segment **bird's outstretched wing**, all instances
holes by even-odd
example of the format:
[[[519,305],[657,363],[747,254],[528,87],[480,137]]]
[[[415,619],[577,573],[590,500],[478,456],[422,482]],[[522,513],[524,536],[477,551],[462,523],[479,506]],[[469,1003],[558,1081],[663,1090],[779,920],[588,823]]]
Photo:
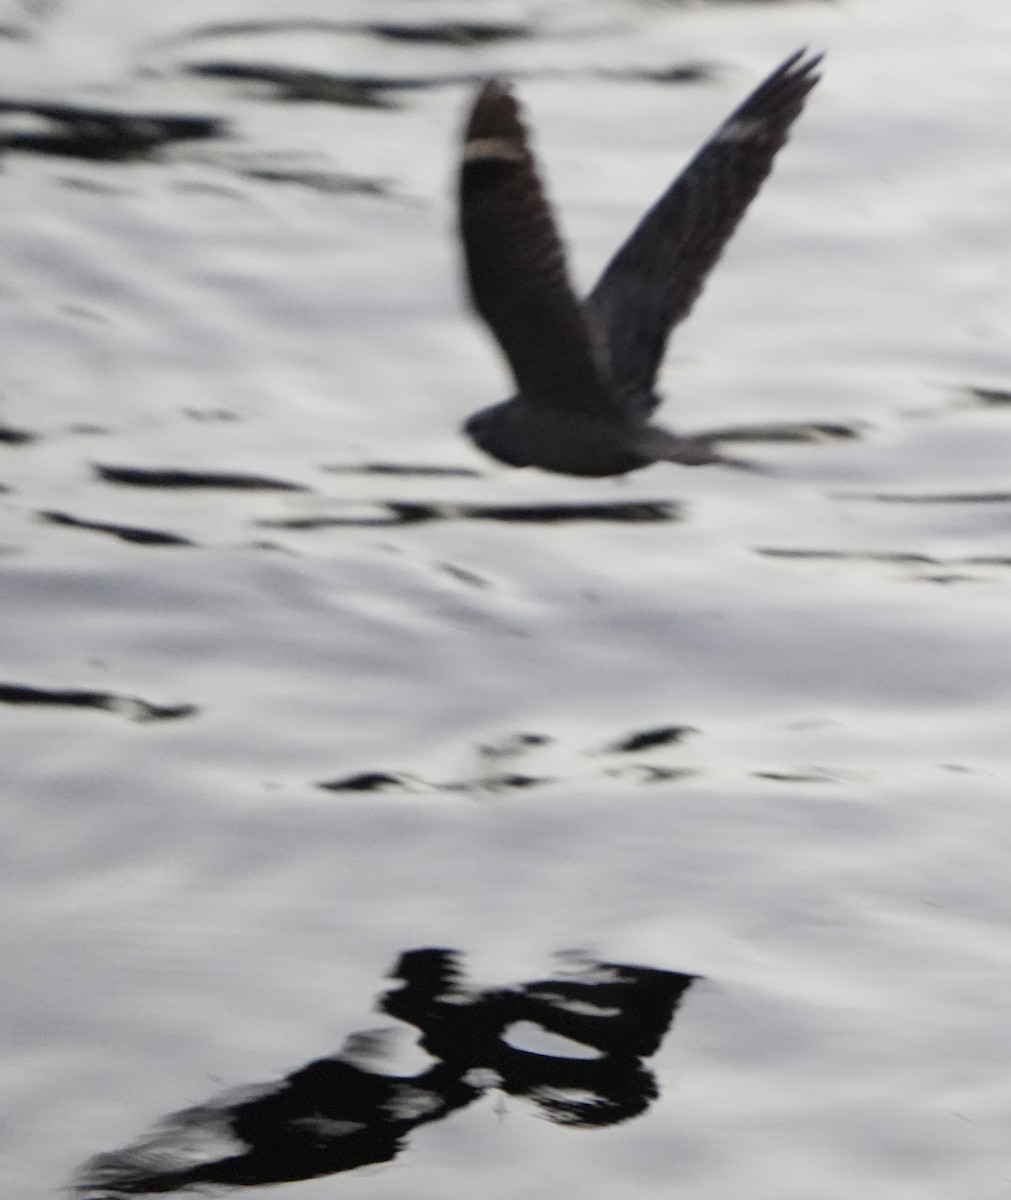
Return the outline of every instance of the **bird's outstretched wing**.
[[[595,346],[588,319],[569,282],[564,253],[538,174],[516,102],[504,85],[492,80],[479,91],[465,133],[460,178],[459,213],[467,276],[473,303],[492,331],[510,365],[520,393],[530,401],[576,411],[595,412],[614,410],[597,358],[604,345]]]
[[[786,60],[726,120],[644,218],[609,263],[586,303],[592,315],[596,314],[605,329],[616,390],[629,403],[649,407],[652,388],[671,329],[687,316],[724,248],[769,171],[807,97],[820,78],[816,71],[822,56],[806,57],[802,50]]]

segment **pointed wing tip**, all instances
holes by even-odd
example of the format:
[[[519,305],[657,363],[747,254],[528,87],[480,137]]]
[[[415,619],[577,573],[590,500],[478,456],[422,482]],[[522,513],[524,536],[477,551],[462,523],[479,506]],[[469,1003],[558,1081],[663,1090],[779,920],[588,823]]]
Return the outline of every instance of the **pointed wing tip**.
[[[507,115],[516,116],[519,107],[509,83],[497,78],[490,78],[479,88],[472,106],[470,123],[500,120]]]
[[[810,53],[807,47],[802,47],[789,56],[773,74],[772,79],[781,79],[788,78],[798,82],[802,81],[807,84],[809,89],[814,87],[822,77],[817,71],[826,57],[826,51]]]
[[[512,86],[508,81],[495,77],[490,77],[480,87],[477,94],[476,104],[487,102],[497,103],[503,100],[512,98]]]
[[[493,143],[496,139],[521,146],[525,139],[525,130],[520,117],[519,106],[508,83],[496,78],[490,78],[482,85],[476,95],[467,124],[464,138],[465,146],[464,157],[482,157],[481,146]]]
[[[745,140],[753,134],[758,134],[771,145],[777,141],[776,150],[785,140],[787,130],[800,113],[809,95],[821,79],[818,69],[824,58],[824,53],[811,54],[805,47],[792,54],[764,79],[727,120],[717,135],[717,140]]]

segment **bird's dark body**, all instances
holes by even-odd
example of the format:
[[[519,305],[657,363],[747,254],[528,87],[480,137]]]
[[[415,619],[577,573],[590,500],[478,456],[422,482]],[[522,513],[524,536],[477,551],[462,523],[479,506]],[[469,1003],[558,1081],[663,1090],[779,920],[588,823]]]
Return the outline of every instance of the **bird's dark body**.
[[[541,407],[517,397],[482,410],[470,417],[464,427],[468,435],[485,453],[512,467],[535,466],[547,471],[578,476],[599,477],[623,474],[647,465],[650,459],[627,445],[632,429],[617,421],[608,421],[549,407]]]
[[[678,436],[649,421],[659,402],[653,387],[671,329],[689,313],[715,263],[761,185],[819,76],[814,71],[820,59],[795,54],[771,74],[718,129],[621,246],[585,302],[577,300],[569,283],[564,253],[513,96],[502,84],[491,81],[478,94],[466,129],[460,181],[460,224],[470,296],[499,343],[516,379],[517,396],[478,412],[465,423],[465,431],[484,452],[510,466],[532,466],[557,473],[593,477],[620,475],[660,460],[692,464],[724,461],[709,439]]]

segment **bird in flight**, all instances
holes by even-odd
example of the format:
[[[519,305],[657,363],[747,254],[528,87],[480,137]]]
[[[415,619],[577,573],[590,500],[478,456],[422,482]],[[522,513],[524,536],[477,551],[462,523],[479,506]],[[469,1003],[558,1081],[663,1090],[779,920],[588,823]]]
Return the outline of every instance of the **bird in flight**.
[[[466,127],[459,184],[460,225],[468,285],[473,304],[497,340],[514,376],[518,394],[469,417],[464,430],[483,451],[504,463],[578,476],[617,476],[661,460],[693,465],[723,460],[709,437],[681,437],[649,421],[660,400],[653,388],[671,329],[687,316],[725,246],[760,187],[817,81],[820,58],[801,51],[788,58],[727,118],[645,216],[608,265],[587,299],[580,303],[570,284],[563,247],[541,184],[517,103],[504,83],[490,80],[478,93]]]

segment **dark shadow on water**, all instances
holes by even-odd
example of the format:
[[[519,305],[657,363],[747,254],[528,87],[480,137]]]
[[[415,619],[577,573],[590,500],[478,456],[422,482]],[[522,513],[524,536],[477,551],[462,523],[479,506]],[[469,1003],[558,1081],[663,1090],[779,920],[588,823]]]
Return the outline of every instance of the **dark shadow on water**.
[[[66,513],[55,511],[43,511],[37,515],[47,523],[107,534],[128,543],[151,546],[194,546],[194,542],[182,536],[160,531],[109,523],[105,523],[78,518]]]
[[[475,519],[517,523],[551,524],[592,521],[627,523],[651,523],[674,522],[682,519],[681,506],[675,502],[634,502],[533,505],[477,505],[464,508],[460,515],[468,519]]]
[[[184,70],[198,76],[254,84],[270,89],[271,98],[284,102],[310,102],[369,108],[392,109],[400,106],[399,97],[406,93],[460,86],[478,87],[488,79],[489,71],[448,72],[413,75],[378,75],[328,72],[281,64],[215,59],[188,64]],[[693,84],[715,78],[717,69],[705,63],[688,62],[663,68],[604,69],[577,72],[579,76],[620,82],[629,80],[668,85]],[[558,69],[543,68],[535,70],[510,70],[510,79],[554,78],[564,73]],[[409,27],[385,26],[391,39],[393,29],[403,29],[400,39],[438,43],[438,36],[425,37],[424,32]]]
[[[367,792],[410,789],[412,785],[419,782],[406,775],[381,771],[367,771],[351,775],[341,779],[318,784],[322,790],[356,792]]]
[[[842,561],[923,565],[938,565],[942,560],[923,554],[911,552],[828,550],[798,548],[769,548],[756,548],[755,553],[765,557],[809,561]]]
[[[691,734],[697,732],[693,727],[684,725],[668,725],[638,732],[625,737],[609,748],[612,752],[630,753],[678,743]]]
[[[246,178],[262,182],[289,184],[309,189],[329,195],[362,195],[382,197],[390,197],[392,189],[386,181],[334,171],[308,168],[273,166],[238,166],[237,173]]]
[[[752,777],[778,783],[816,784],[839,782],[842,781],[828,772],[802,771],[795,772],[767,770],[753,772]]]
[[[531,755],[536,758],[543,749],[559,746],[558,739],[546,734],[524,732],[507,736],[499,741],[478,745],[475,749],[481,767],[467,776],[441,781],[427,780],[415,774],[397,770],[375,769],[360,771],[316,784],[320,789],[337,793],[390,792],[430,793],[434,792],[484,794],[529,789],[557,782],[574,782],[573,776],[566,780],[558,775],[551,776],[522,769]],[[577,761],[593,758],[592,775],[627,778],[644,783],[681,780],[695,774],[695,770],[679,765],[634,760],[616,766],[599,760],[608,756],[649,754],[656,749],[681,745],[688,736],[700,732],[697,728],[684,724],[664,724],[627,734],[601,747],[574,750]],[[577,769],[577,775],[585,777],[584,769]]]
[[[396,198],[396,189],[391,181],[384,178],[359,174],[332,166],[329,161],[307,153],[292,151],[271,151],[248,148],[236,141],[217,148],[213,158],[214,164],[223,171],[241,178],[269,184],[286,184],[330,195],[351,195],[390,199]],[[211,161],[210,156],[204,155],[205,161]]]
[[[328,473],[344,474],[389,475],[404,477],[477,478],[482,477],[480,472],[471,468],[422,464],[376,463],[324,466],[319,469]]]
[[[397,107],[393,94],[467,84],[477,86],[486,77],[480,72],[453,73],[427,76],[380,76],[325,72],[289,66],[225,61],[208,61],[189,65],[185,70],[197,76],[257,84],[272,89],[272,99],[284,102],[330,103],[343,106],[388,109]]]
[[[144,158],[171,143],[222,137],[226,131],[225,122],[213,117],[172,114],[131,112],[119,109],[60,103],[40,103],[0,98],[0,148],[82,159],[121,162]]]
[[[387,501],[369,507],[365,512],[346,516],[313,516],[259,520],[258,527],[302,531],[346,527],[384,527],[450,520],[481,520],[512,523],[555,524],[586,522],[649,523],[674,522],[682,519],[681,505],[674,501],[527,505],[480,505]]]
[[[361,34],[387,41],[467,47],[534,36],[533,26],[487,20],[481,21],[469,20],[429,21],[413,23],[395,22],[339,21],[309,18],[294,18],[269,21],[243,21],[210,23],[173,37],[165,44],[181,43],[220,38],[285,35],[293,33],[340,34]]]
[[[333,792],[387,792],[391,791],[414,792],[480,792],[485,794],[530,789],[556,782],[555,778],[531,775],[515,772],[483,774],[479,779],[432,783],[405,773],[394,773],[382,771],[368,771],[317,784],[320,789]]]
[[[973,403],[985,407],[1006,407],[1011,406],[1011,389],[997,388],[980,386],[966,385],[958,390]]]
[[[860,551],[768,547],[755,549],[755,553],[768,557],[787,561],[885,565],[909,568],[906,578],[934,584],[949,584],[978,581],[986,577],[980,573],[980,568],[1006,568],[1011,566],[1011,557],[1000,555],[980,555],[941,557],[916,552]]]
[[[513,758],[518,755],[540,747],[548,746],[554,743],[555,739],[549,735],[526,732],[521,732],[507,737],[500,742],[478,745],[478,753],[484,758],[494,760]]]
[[[833,497],[837,499],[870,501],[882,503],[911,504],[973,504],[1006,503],[1011,502],[1011,491],[981,491],[979,492],[923,493],[878,492],[857,492],[835,493]]]
[[[729,426],[696,434],[696,438],[717,442],[773,443],[817,443],[829,441],[855,439],[862,436],[860,426],[841,423],[769,422],[769,423],[738,426]]]
[[[458,951],[422,948],[402,954],[391,975],[396,982],[379,1000],[378,1010],[417,1029],[417,1042],[436,1062],[413,1076],[387,1071],[395,1029],[353,1035],[339,1054],[315,1060],[279,1081],[225,1095],[167,1117],[148,1137],[123,1149],[99,1155],[84,1164],[74,1184],[75,1196],[96,1200],[210,1187],[228,1189],[315,1178],[395,1159],[413,1128],[445,1118],[494,1089],[532,1101],[551,1123],[586,1128],[609,1127],[642,1114],[659,1094],[656,1079],[641,1061],[656,1053],[695,975],[611,963],[583,962],[548,978],[501,989],[481,990],[465,985]],[[526,1051],[515,1045],[514,1025],[528,1022],[575,1045],[557,1053]]]
[[[699,62],[688,62],[663,68],[626,68],[601,71],[603,78],[619,80],[633,80],[651,83],[680,85],[704,82],[711,80],[717,76],[718,70],[710,64]]]
[[[195,471],[183,469],[158,469],[96,465],[93,469],[100,479],[107,482],[127,486],[164,489],[201,489],[305,492],[309,490],[306,486],[268,477],[244,473]]]
[[[0,423],[0,444],[9,445],[22,445],[29,444],[37,440],[38,435],[26,430]]]
[[[362,25],[361,31],[383,40],[420,45],[479,46],[504,41],[525,39],[533,36],[534,30],[530,25],[484,21],[443,21],[420,24],[387,23]]]
[[[98,691],[75,689],[49,689],[20,684],[0,683],[0,704],[19,706],[36,706],[96,709],[116,713],[138,722],[175,719],[193,716],[199,711],[196,705],[186,704],[168,706],[152,704],[139,698]]]
[[[636,763],[625,767],[613,768],[604,773],[613,778],[628,779],[641,784],[669,783],[689,779],[697,776],[698,772],[690,768],[683,768]]]

